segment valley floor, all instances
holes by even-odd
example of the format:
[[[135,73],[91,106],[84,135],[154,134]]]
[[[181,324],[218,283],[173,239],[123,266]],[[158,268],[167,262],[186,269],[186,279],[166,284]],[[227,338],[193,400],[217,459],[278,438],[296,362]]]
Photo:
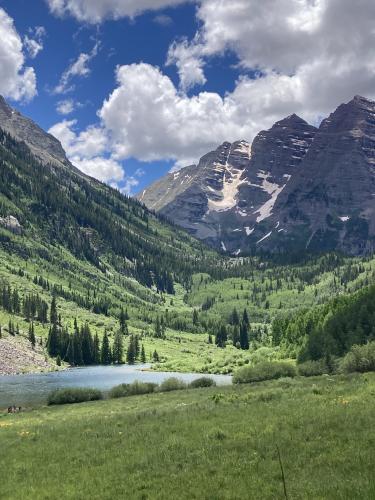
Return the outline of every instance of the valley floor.
[[[374,454],[375,374],[360,375],[289,379],[250,385],[193,390],[186,390],[69,406],[44,408],[27,413],[0,416],[0,498],[5,499],[117,499],[280,499],[285,498],[278,454],[279,449],[284,470],[287,493],[289,499],[375,499]]]

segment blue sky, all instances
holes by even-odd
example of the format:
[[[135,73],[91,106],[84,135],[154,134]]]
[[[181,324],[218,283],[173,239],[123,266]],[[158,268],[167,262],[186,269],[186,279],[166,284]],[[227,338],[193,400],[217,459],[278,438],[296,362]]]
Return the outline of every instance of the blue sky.
[[[34,120],[42,127],[47,130],[61,120],[61,116],[56,110],[56,106],[61,100],[73,98],[81,104],[69,117],[77,120],[75,131],[79,131],[98,121],[97,111],[115,86],[115,69],[117,65],[126,65],[143,61],[155,66],[163,67],[163,71],[178,86],[179,79],[175,66],[166,66],[166,54],[171,43],[183,37],[192,38],[197,30],[197,22],[195,16],[196,6],[192,4],[183,5],[154,12],[148,12],[132,20],[127,18],[114,21],[108,21],[100,25],[83,24],[72,18],[58,18],[51,14],[44,0],[5,0],[0,4],[14,20],[17,31],[21,36],[27,34],[29,29],[35,26],[43,26],[47,32],[43,41],[43,48],[32,63],[38,77],[37,94],[30,102],[17,102],[11,100],[12,104]],[[240,71],[236,67],[237,59],[234,54],[229,54],[223,59],[217,61],[213,60],[207,70],[207,82],[202,89],[223,95],[234,87]],[[97,41],[101,44],[97,55],[90,63],[90,75],[86,78],[74,80],[75,90],[62,95],[53,93],[52,89],[57,85],[62,74],[73,60],[81,53],[90,53]],[[128,158],[121,162],[127,175],[131,177],[140,170],[145,173],[137,177],[138,185],[133,187],[133,192],[141,189],[169,171],[175,162],[167,159],[149,162],[141,162],[134,158]]]
[[[1,46],[0,92],[15,106],[61,140],[72,162],[84,171],[129,193],[136,193],[171,169],[197,162],[202,155],[226,140],[253,139],[257,132],[272,125],[276,120],[295,112],[311,122],[316,122],[340,104],[358,94],[375,98],[375,68],[373,56],[375,8],[372,0],[364,0],[356,7],[348,0],[236,0],[229,2],[217,0],[2,0],[0,4],[0,37],[13,42]]]

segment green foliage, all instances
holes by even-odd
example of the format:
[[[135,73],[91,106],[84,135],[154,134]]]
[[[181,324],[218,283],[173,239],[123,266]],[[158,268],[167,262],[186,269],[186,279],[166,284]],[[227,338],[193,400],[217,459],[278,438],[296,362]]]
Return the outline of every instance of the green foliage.
[[[130,396],[146,394],[154,392],[158,385],[153,383],[146,383],[138,381],[134,381],[133,383],[129,384],[121,384],[112,388],[109,392],[109,398],[118,398]]]
[[[233,378],[233,383],[236,384],[249,383],[275,379],[283,377],[294,377],[296,374],[295,366],[287,362],[262,362],[253,366],[248,366],[241,368],[234,373]]]
[[[207,377],[203,377],[196,379],[191,382],[190,381],[189,387],[192,388],[200,388],[211,387],[216,386],[216,382],[211,378]]]
[[[347,373],[356,372],[368,372],[375,371],[375,343],[374,341],[361,346],[357,345],[353,346],[343,359],[341,365],[341,370]]]
[[[330,372],[324,359],[320,360],[307,361],[298,365],[297,367],[299,375],[307,377],[321,375]]]
[[[186,389],[187,385],[181,380],[175,377],[170,377],[162,382],[159,387],[158,391],[161,392],[167,392],[179,390]]]
[[[278,318],[274,321],[272,329],[276,343],[299,346],[299,358],[301,362],[307,360],[318,360],[328,355],[342,357],[354,344],[362,344],[375,338],[375,286],[373,285],[357,292],[355,294],[336,298],[326,304],[307,311],[301,311],[292,316]]]
[[[67,388],[63,389],[59,389],[52,392],[48,397],[48,405],[58,405],[80,403],[89,401],[93,401],[102,399],[102,394],[99,390],[95,389],[85,388]]]

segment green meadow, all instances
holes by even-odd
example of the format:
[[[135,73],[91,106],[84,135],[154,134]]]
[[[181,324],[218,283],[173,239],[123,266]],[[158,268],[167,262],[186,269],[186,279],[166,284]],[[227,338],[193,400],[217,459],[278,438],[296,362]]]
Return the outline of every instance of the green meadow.
[[[56,407],[47,407],[19,414],[0,417],[0,498],[5,499],[81,499],[85,498],[100,499],[122,498],[137,499],[284,499],[375,499],[374,454],[375,436],[373,430],[375,406],[375,378],[373,374],[286,379],[257,384],[178,391]]]

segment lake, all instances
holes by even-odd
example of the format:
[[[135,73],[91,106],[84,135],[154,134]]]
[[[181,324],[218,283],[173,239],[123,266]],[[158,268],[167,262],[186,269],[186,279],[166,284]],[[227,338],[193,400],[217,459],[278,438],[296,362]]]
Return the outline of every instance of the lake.
[[[106,391],[121,383],[130,383],[136,380],[147,382],[159,383],[170,377],[176,377],[186,382],[190,382],[195,379],[203,376],[207,376],[215,380],[218,385],[230,385],[233,377],[226,375],[205,375],[193,373],[178,373],[147,371],[150,365],[121,365],[119,366],[94,366],[69,369],[64,371],[46,373],[5,376],[0,376],[0,409],[13,405],[25,407],[32,407],[45,404],[49,393],[55,389],[69,387],[86,387],[95,388]]]

